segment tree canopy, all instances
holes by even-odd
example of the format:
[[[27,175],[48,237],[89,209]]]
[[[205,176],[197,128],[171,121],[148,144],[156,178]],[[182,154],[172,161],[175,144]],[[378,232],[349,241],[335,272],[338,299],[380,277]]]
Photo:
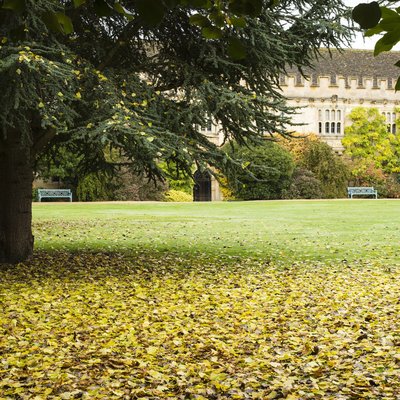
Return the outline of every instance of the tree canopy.
[[[279,75],[287,64],[301,67],[311,64],[314,53],[320,46],[339,45],[347,32],[337,24],[344,11],[339,0],[331,2],[329,8],[336,8],[335,14],[327,11],[329,6],[298,1],[280,2],[274,6],[265,1],[256,19],[238,14],[244,21],[243,27],[237,27],[225,16],[220,40],[207,40],[193,17],[198,14],[206,20],[212,9],[204,9],[211,2],[197,2],[204,7],[195,10],[189,1],[185,7],[179,7],[179,1],[169,2],[170,8],[163,6],[163,18],[156,27],[149,26],[145,10],[163,2],[151,1],[146,8],[141,2],[69,1],[4,1],[0,17],[2,42],[0,72],[2,111],[0,116],[4,133],[12,127],[23,133],[25,142],[37,153],[50,143],[73,141],[77,151],[85,153],[87,164],[92,166],[103,160],[102,149],[106,144],[122,148],[125,156],[152,173],[161,173],[154,160],[173,157],[182,166],[192,165],[194,153],[202,161],[214,164],[221,156],[196,128],[204,122],[206,113],[222,126],[225,136],[241,141],[243,136],[260,137],[269,132],[285,132],[288,111],[277,88]],[[241,61],[232,59],[232,43],[241,43],[247,56]],[[237,2],[226,2],[231,13]],[[292,12],[292,7],[298,8],[298,16]],[[243,2],[256,5],[262,2]],[[69,35],[57,31],[57,27]]]
[[[294,168],[294,163],[291,155],[286,149],[271,141],[265,141],[262,145],[254,146],[227,146],[227,152],[235,156],[242,164],[242,168],[226,175],[228,187],[236,199],[247,200],[269,200],[282,198],[283,191],[289,187]]]
[[[234,163],[218,147],[204,136],[199,128],[209,116],[220,126],[226,140],[234,139],[239,143],[249,140],[258,142],[266,134],[286,134],[286,128],[293,110],[287,107],[279,90],[279,77],[287,66],[301,68],[311,65],[320,47],[339,46],[349,38],[350,31],[341,23],[349,11],[340,0],[321,2],[298,0],[285,1],[237,0],[224,1],[176,0],[127,1],[99,0],[2,0],[0,11],[0,99],[2,106],[0,113],[0,156],[1,184],[0,207],[8,216],[0,217],[0,259],[24,259],[30,252],[31,244],[12,257],[7,255],[13,253],[9,230],[22,225],[20,233],[11,235],[22,243],[27,232],[28,221],[18,223],[11,209],[19,197],[21,219],[30,203],[33,164],[50,149],[57,150],[61,144],[81,157],[80,167],[87,170],[112,168],[130,162],[137,170],[155,177],[164,174],[158,163],[163,160],[173,161],[178,168],[191,173],[192,165],[218,167]],[[117,149],[118,158],[106,159],[104,151],[107,147]]]
[[[388,126],[386,116],[381,114],[377,108],[371,108],[358,107],[353,109],[349,116],[352,122],[351,125],[345,128],[345,134],[342,142],[345,149],[345,153],[360,164],[360,168],[365,168],[371,164],[380,169],[386,173],[396,173],[400,172],[400,165],[399,161],[400,151],[400,140],[398,136],[392,128],[396,126],[394,120]],[[389,115],[395,115],[394,112]]]

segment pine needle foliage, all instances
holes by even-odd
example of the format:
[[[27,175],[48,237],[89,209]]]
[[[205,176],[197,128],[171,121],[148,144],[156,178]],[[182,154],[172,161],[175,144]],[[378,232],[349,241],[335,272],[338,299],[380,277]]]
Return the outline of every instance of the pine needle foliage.
[[[132,162],[137,170],[157,178],[163,175],[159,160],[173,161],[178,168],[190,174],[193,164],[225,168],[234,162],[214,144],[204,136],[199,128],[209,116],[221,127],[225,140],[234,139],[237,143],[260,142],[262,137],[276,133],[286,135],[290,116],[296,111],[287,107],[279,89],[279,77],[287,66],[302,68],[311,65],[320,47],[338,47],[348,39],[350,32],[341,22],[348,12],[341,0],[318,1],[302,0],[261,1],[257,2],[257,12],[249,10],[240,15],[239,2],[209,2],[204,6],[178,1],[163,2],[159,23],[150,24],[143,20],[147,6],[135,1],[102,1],[8,0],[0,10],[0,103],[0,138],[19,134],[21,143],[34,158],[65,143],[83,158],[81,168],[92,169],[120,166],[121,162]],[[106,147],[118,149],[118,157],[110,160],[104,156]],[[194,14],[198,21],[212,21],[207,29],[195,24]]]

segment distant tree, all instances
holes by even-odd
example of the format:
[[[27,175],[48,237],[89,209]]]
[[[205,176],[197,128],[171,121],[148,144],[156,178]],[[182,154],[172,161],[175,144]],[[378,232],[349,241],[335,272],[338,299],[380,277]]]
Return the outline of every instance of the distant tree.
[[[310,142],[321,142],[320,137],[313,133],[303,134],[295,132],[291,136],[287,138],[285,137],[279,138],[279,143],[282,147],[286,149],[291,153],[296,164],[300,162],[303,158],[304,153],[306,149],[310,144]]]
[[[364,169],[369,168],[369,165],[373,165],[388,174],[393,173],[400,172],[400,139],[398,135],[391,132],[392,125],[387,126],[386,117],[379,112],[377,108],[368,108],[358,107],[353,109],[349,116],[352,124],[345,128],[345,133],[342,142],[345,149],[345,154],[355,161],[358,168]]]
[[[76,189],[79,179],[81,175],[79,169],[79,163],[81,156],[77,156],[75,153],[64,146],[58,146],[57,148],[55,147],[48,148],[47,152],[42,154],[42,156],[36,160],[34,167],[35,177],[46,182],[52,181],[55,179],[63,183],[67,188]]]
[[[226,175],[227,185],[233,195],[236,199],[249,200],[280,199],[284,190],[289,186],[294,167],[294,162],[289,152],[274,142],[266,141],[263,145],[253,146],[226,146],[228,154],[241,162],[241,168],[229,171]]]
[[[343,159],[335,153],[331,147],[314,134],[303,135],[297,134],[293,138],[280,140],[280,145],[289,150],[293,157],[296,165],[296,168],[291,186],[285,196],[291,198],[317,198],[315,197],[328,198],[343,197],[346,193],[347,181],[349,174],[349,170]]]
[[[329,145],[318,140],[307,140],[305,144],[303,151],[298,158],[297,165],[302,168],[311,171],[316,179],[321,183],[322,198],[338,198],[346,196],[346,189],[349,176],[349,170],[344,162],[333,150]]]
[[[311,65],[320,47],[339,46],[348,39],[350,32],[342,23],[348,12],[341,0],[314,1],[310,0],[273,1],[258,0],[0,0],[0,7],[0,244],[0,262],[16,262],[24,260],[32,254],[31,209],[33,166],[37,159],[50,148],[57,148],[63,143],[69,143],[81,160],[80,168],[89,171],[121,167],[121,158],[105,159],[104,147],[116,148],[124,163],[130,162],[137,173],[160,178],[164,176],[159,161],[173,161],[178,168],[190,174],[193,164],[219,167],[234,163],[196,127],[203,126],[210,115],[221,127],[226,139],[260,141],[263,136],[274,133],[285,134],[292,110],[287,107],[279,90],[279,77],[287,65],[300,68]]]

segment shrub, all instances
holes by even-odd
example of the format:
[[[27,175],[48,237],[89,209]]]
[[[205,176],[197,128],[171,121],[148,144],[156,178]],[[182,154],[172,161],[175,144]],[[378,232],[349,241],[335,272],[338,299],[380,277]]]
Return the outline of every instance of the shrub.
[[[310,199],[321,198],[323,195],[321,182],[317,179],[311,171],[298,167],[296,167],[292,177],[291,183],[288,189],[283,192],[283,197],[287,199]]]
[[[308,140],[306,143],[303,153],[300,155],[298,163],[299,166],[312,172],[317,179],[321,182],[322,197],[327,198],[345,197],[350,172],[347,166],[341,158],[334,151],[329,145],[323,142],[314,140]]]
[[[99,176],[95,174],[89,174],[78,180],[79,181],[76,189],[76,193],[78,201],[100,201],[109,200],[112,195],[113,191],[113,187],[109,181],[104,177]]]
[[[113,194],[112,200],[129,201],[162,201],[164,198],[164,194],[167,189],[166,183],[159,180],[154,181],[149,179],[142,175],[138,175],[128,168],[124,168],[120,172],[114,179],[118,182],[118,187]]]
[[[389,198],[400,198],[400,184],[398,181],[397,175],[393,174],[391,174],[386,177],[385,181],[381,184],[376,185],[375,189],[376,188],[378,192],[378,196],[380,197]]]
[[[167,186],[169,190],[173,189],[174,190],[184,192],[191,195],[193,194],[193,190],[194,184],[193,179],[188,174],[184,172],[179,170],[174,162],[164,162],[159,164],[165,173],[166,177]]]
[[[230,146],[226,148],[227,153],[232,157],[241,162],[242,168],[238,168],[234,171],[230,171],[226,173],[227,185],[235,198],[245,200],[278,199],[282,197],[282,192],[289,186],[294,167],[294,162],[289,152],[273,142],[269,141],[265,141],[262,145],[254,146]]]
[[[231,201],[236,200],[234,193],[233,193],[228,184],[228,181],[226,177],[224,176],[220,176],[219,179],[219,186],[222,196],[223,200],[227,201]]]
[[[395,198],[400,198],[400,185],[398,177],[398,174],[387,174],[380,168],[376,167],[374,163],[363,160],[348,160],[348,165],[351,171],[352,180],[351,181],[351,185],[356,186],[373,186],[378,192],[378,197]]]
[[[185,192],[172,189],[168,190],[165,194],[165,201],[170,202],[192,202],[193,200],[193,195],[191,195]]]

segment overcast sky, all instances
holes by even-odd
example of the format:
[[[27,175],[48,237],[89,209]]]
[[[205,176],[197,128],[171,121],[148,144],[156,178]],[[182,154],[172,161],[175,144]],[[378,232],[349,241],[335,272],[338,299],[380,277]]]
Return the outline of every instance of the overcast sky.
[[[376,42],[379,38],[378,36],[368,37],[370,38],[364,38],[362,34],[360,33],[359,33],[354,40],[352,46],[353,49],[373,49]],[[344,0],[345,4],[351,7],[355,7],[357,4],[362,3],[368,3],[372,1],[366,0]]]
[[[354,49],[374,49],[375,43],[379,38],[378,34],[371,37],[364,38],[362,34],[363,33],[358,33],[353,42],[352,47]],[[357,4],[362,3],[369,3],[373,1],[374,0],[343,0],[345,4],[351,7],[355,7]],[[400,43],[393,48],[393,49],[399,52],[400,48]]]

